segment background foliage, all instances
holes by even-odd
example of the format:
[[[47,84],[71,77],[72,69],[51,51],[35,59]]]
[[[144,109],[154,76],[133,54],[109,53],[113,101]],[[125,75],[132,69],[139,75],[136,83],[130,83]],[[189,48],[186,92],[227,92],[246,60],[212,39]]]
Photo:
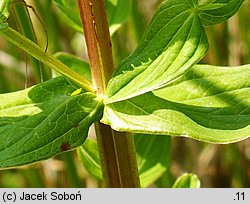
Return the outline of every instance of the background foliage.
[[[185,172],[196,174],[201,181],[201,187],[250,187],[250,139],[235,144],[225,145],[216,145],[199,142],[189,139],[172,137],[172,147],[171,158],[160,158],[169,165],[169,169],[163,171],[157,181],[150,185],[153,187],[169,187],[183,185],[183,182],[175,183],[176,179]],[[6,170],[0,171],[0,187],[96,187],[100,185],[98,179],[94,179],[95,175],[89,175],[78,158],[75,151],[57,156],[53,159],[40,163],[15,169]],[[210,27],[206,30],[209,40],[210,45],[209,52],[203,60],[203,62],[215,65],[233,65],[250,64],[250,1],[246,0],[238,13],[226,23],[220,24],[214,27]],[[70,28],[60,16],[60,9],[51,1],[31,0],[26,2],[33,6],[44,24],[49,37],[49,43],[48,52],[53,53],[61,51],[67,52],[85,59],[87,59],[87,55],[85,50],[78,46],[78,40],[82,41],[82,34],[77,32]],[[115,62],[117,64],[130,53],[135,48],[142,36],[151,18],[161,1],[159,0],[151,0],[137,1],[133,0],[130,15],[124,25],[113,35],[112,39]],[[26,78],[27,76],[28,87],[41,80],[37,76],[36,70],[31,68],[37,66],[35,61],[29,60],[28,68],[28,72],[25,71],[27,57],[23,53],[14,46],[8,43],[4,39],[0,38],[0,93],[4,93],[24,89]],[[41,24],[35,15],[31,11],[31,16],[37,36],[38,43],[44,48],[46,43],[45,33]],[[10,22],[12,27],[19,29],[20,25],[11,14]],[[189,180],[191,186],[197,185],[192,183],[197,179],[192,177],[188,178],[184,175],[184,179]],[[24,5],[16,4],[14,9],[19,10]],[[43,74],[45,79],[52,73],[47,72]],[[89,135],[94,138],[94,130],[91,129]],[[138,159],[141,163],[143,170],[143,161],[140,161],[140,154],[138,154]],[[20,11],[16,11],[17,16]],[[97,176],[101,176],[96,172]]]

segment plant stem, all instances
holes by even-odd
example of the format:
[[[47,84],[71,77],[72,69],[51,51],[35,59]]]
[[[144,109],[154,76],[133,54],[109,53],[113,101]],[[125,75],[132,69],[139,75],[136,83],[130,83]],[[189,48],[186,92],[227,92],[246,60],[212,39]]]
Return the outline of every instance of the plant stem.
[[[120,181],[122,185],[122,187],[140,187],[140,183],[138,170],[136,156],[134,141],[132,134],[124,132],[118,132],[114,130],[112,130],[113,138],[115,146],[116,151],[117,161],[119,172]]]
[[[111,43],[104,2],[103,0],[78,0],[78,3],[86,40],[88,51],[89,59],[91,67],[92,79],[94,87],[99,95],[105,95],[106,88],[107,84],[110,79],[114,69]],[[108,126],[97,122],[95,125],[97,136],[97,140],[101,163],[105,187],[140,187],[139,177],[138,173],[134,143],[132,136],[126,133],[117,132],[113,130]]]
[[[9,41],[26,52],[46,65],[56,70],[62,74],[78,84],[86,91],[94,92],[93,88],[91,83],[85,79],[80,75],[73,71],[64,64],[62,63],[51,55],[47,53],[46,53],[36,44],[13,29],[9,27],[8,28],[4,30],[0,30],[0,35],[1,35]]]
[[[103,177],[104,185],[106,187],[114,187],[119,188],[117,187],[122,187],[120,180],[119,172],[118,168],[117,159],[114,141],[112,136],[112,132],[111,127],[96,121],[95,125],[97,142],[99,154]]]
[[[106,15],[104,6],[102,1],[96,2],[92,0],[78,0],[79,7],[85,35],[88,51],[89,58],[91,66],[91,71],[93,83],[95,88],[96,88],[97,94],[104,94],[106,87],[107,83],[111,77],[114,70],[113,58],[112,57],[111,41],[109,35],[108,25],[105,17]]]

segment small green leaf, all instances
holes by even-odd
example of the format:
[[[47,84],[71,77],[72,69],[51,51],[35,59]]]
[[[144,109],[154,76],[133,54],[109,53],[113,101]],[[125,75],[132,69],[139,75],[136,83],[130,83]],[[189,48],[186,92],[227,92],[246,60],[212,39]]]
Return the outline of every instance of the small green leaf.
[[[208,0],[200,3],[200,4],[198,7],[199,12],[199,16],[204,26],[210,26],[221,23],[225,21],[236,13],[241,5],[244,1],[245,0]]]
[[[9,17],[10,13],[10,0],[1,0],[0,3],[0,24],[3,23],[5,23]]]
[[[141,187],[147,187],[153,183],[162,176],[162,175],[168,168],[170,163],[171,149],[171,138],[166,136],[153,135],[149,135],[135,134],[134,136],[137,155],[137,160],[140,178]]]
[[[111,125],[114,130],[121,131],[125,131],[137,133],[154,134],[158,134],[188,137],[202,141],[214,143],[230,143],[239,141],[248,138],[250,134],[250,65],[235,67],[221,67],[205,65],[196,65],[173,84],[161,89],[151,92],[123,101],[105,105],[104,114],[102,121],[103,123]]]
[[[89,81],[91,82],[91,75],[90,68],[89,64],[85,61],[71,54],[63,52],[58,52],[53,55],[54,57],[66,65],[75,72],[79,74]]]
[[[79,157],[87,171],[87,172],[95,178],[101,181],[103,177],[102,178],[102,173],[100,163],[99,155],[97,146],[96,141],[90,138],[88,138],[82,146],[77,149],[77,152]]]
[[[8,23],[6,22],[10,14],[10,0],[1,0],[0,3],[0,30],[4,30],[8,28]]]
[[[102,113],[102,103],[94,94],[87,92],[74,96],[70,96],[75,89],[65,77],[59,77],[24,90],[0,95],[0,168],[4,168],[17,166],[31,163],[47,159],[59,153],[73,149],[82,144],[86,139],[89,127],[91,124],[99,119]]]
[[[173,186],[173,188],[200,188],[200,181],[197,176],[197,175],[185,173],[179,177],[175,182]]]
[[[76,90],[70,95],[73,96],[80,94],[82,92],[82,88],[80,88]]]

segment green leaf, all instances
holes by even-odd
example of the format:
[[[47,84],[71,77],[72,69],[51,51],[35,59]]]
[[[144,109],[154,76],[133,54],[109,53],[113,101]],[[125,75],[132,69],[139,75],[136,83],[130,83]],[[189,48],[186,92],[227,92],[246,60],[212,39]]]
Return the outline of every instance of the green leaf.
[[[140,181],[142,187],[146,187],[150,185],[156,181],[167,169],[169,166],[171,153],[171,139],[165,136],[149,135],[137,135],[137,133],[134,137],[135,139],[135,143],[137,155],[137,159]],[[91,139],[87,139],[85,143],[78,149],[78,154],[84,166],[88,173],[97,179],[102,181],[102,175],[98,151],[96,141]]]
[[[131,2],[131,0],[106,0],[106,4],[108,19],[110,30],[110,31],[111,37],[117,29],[125,22],[130,12]],[[83,32],[82,25],[80,18],[77,2],[78,1],[72,0],[53,0],[53,1],[57,6],[60,14],[65,23],[70,26],[74,29],[79,32]]]
[[[102,102],[93,94],[89,92],[85,92],[79,95],[71,96],[71,94],[76,88],[71,85],[65,77],[59,77],[21,91],[0,95],[0,168],[4,168],[27,164],[50,158],[59,153],[70,150],[82,144],[86,139],[88,131],[90,125],[101,117],[102,111]]]
[[[207,0],[205,1],[200,1],[199,10],[199,16],[204,26],[209,26],[213,25],[218,24],[225,21],[236,13],[241,5],[244,1],[245,0]]]
[[[111,125],[114,130],[121,131],[125,131],[137,133],[170,135],[188,137],[202,141],[214,143],[230,143],[239,141],[248,138],[250,134],[250,65],[235,67],[221,67],[205,65],[196,65],[179,79],[174,83],[161,89],[138,96],[127,100],[105,105],[104,114],[102,121],[103,123]]]
[[[173,186],[173,188],[200,188],[200,181],[197,176],[197,175],[185,173],[179,177],[175,182]]]
[[[168,169],[170,164],[171,148],[171,138],[166,136],[153,135],[149,135],[135,134],[134,136],[137,155],[137,160],[140,178],[141,187],[147,187],[153,183],[162,176],[163,173]]]
[[[83,145],[78,148],[77,151],[79,157],[82,163],[89,174],[95,178],[101,181],[103,179],[102,174],[100,163],[99,155],[97,146],[96,141],[90,138],[88,138]]]
[[[107,103],[111,103],[127,99],[161,88],[174,81],[200,60],[205,54],[208,48],[207,39],[203,27],[199,18],[194,11],[194,7],[190,0],[169,0],[164,2],[154,16],[144,37],[134,52],[119,65],[115,74],[108,84],[107,93]]]
[[[85,61],[79,58],[74,55],[68,53],[62,52],[58,52],[53,55],[54,57],[66,65],[75,72],[79,74],[89,81],[91,82],[92,81],[91,76],[90,68],[89,64]]]
[[[0,3],[0,30],[4,30],[8,28],[8,23],[6,22],[10,14],[10,0],[1,0]]]
[[[113,77],[108,84],[107,93],[107,98],[106,103],[112,103],[132,98],[137,96],[166,86],[174,82],[194,65],[198,63],[204,56],[207,51],[208,47],[207,39],[204,31],[203,24],[208,25],[203,18],[209,13],[214,23],[219,23],[226,20],[238,10],[242,1],[237,2],[233,0],[214,1],[210,1],[201,5],[196,4],[199,1],[187,0],[166,0],[161,6],[154,16],[148,29],[141,42],[133,53],[123,61],[122,61]],[[226,3],[223,7],[224,11],[219,12],[221,8],[213,10],[202,10],[203,6],[212,5],[219,2]],[[218,12],[219,18],[218,17],[216,12]],[[207,21],[209,20],[207,16]]]
[[[1,0],[0,3],[0,24],[5,22],[5,20],[6,22],[10,14],[10,0]]]

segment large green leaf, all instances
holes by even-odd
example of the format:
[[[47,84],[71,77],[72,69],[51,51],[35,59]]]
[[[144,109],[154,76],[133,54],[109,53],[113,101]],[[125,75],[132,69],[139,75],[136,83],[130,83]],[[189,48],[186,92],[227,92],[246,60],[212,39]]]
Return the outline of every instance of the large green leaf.
[[[131,2],[131,0],[106,0],[106,4],[108,19],[108,21],[110,29],[110,34],[113,35],[116,30],[125,22],[130,12]],[[82,25],[80,18],[77,2],[76,0],[53,0],[54,2],[57,6],[60,14],[65,23],[66,23],[77,31],[79,32],[83,32]]]
[[[184,174],[179,177],[175,182],[173,186],[173,188],[199,188],[200,186],[200,182],[197,176],[193,174],[184,173]]]
[[[116,72],[108,85],[106,103],[112,103],[128,99],[163,87],[172,83],[200,60],[205,54],[208,48],[207,40],[203,26],[205,15],[210,12],[212,20],[216,23],[224,21],[234,14],[238,9],[242,1],[237,2],[233,0],[211,1],[198,5],[198,1],[192,0],[166,0],[161,6],[153,18],[148,30],[136,50],[119,65]],[[213,7],[219,2],[223,3],[223,7],[224,11],[218,13],[221,18],[217,18],[216,10],[207,10],[202,6]],[[209,20],[207,16],[206,20]],[[205,25],[209,25],[207,22]]]
[[[30,163],[42,160],[47,159],[61,152],[70,150],[80,145],[85,141],[89,127],[92,123],[100,119],[103,107],[102,103],[94,94],[87,92],[82,93],[78,95],[70,96],[76,88],[71,85],[65,77],[59,77],[25,90],[0,95],[0,168],[11,167]]]
[[[203,27],[199,18],[194,11],[194,7],[190,0],[169,0],[164,2],[156,13],[143,39],[135,51],[118,66],[117,71],[109,82],[107,92],[108,99],[107,100],[109,103],[128,99],[165,86],[180,76],[203,57],[207,50],[208,46],[206,36]]]
[[[217,143],[228,143],[242,140],[250,136],[250,65],[235,67],[221,67],[205,65],[196,65],[174,83],[164,88],[151,92],[126,100],[105,105],[104,114],[102,122],[111,125],[115,130],[151,134],[159,134],[188,137],[203,141]]]
[[[171,153],[171,141],[170,137],[153,135],[143,135],[135,134],[134,139],[135,137],[135,144],[137,156],[138,169],[140,178],[141,187],[146,187],[150,185],[156,181],[167,169],[169,166]],[[89,139],[78,149],[78,154],[82,162],[88,173],[97,179],[102,181],[102,175],[97,147],[96,141]]]
[[[202,65],[193,67],[204,55],[207,49],[207,42],[203,27],[224,21],[234,14],[239,8],[243,1],[215,0],[200,1],[194,0],[167,0],[162,5],[154,17],[145,36],[135,51],[126,59],[122,62],[108,85],[104,114],[102,122],[110,125],[117,131],[131,131],[135,133],[171,135],[189,137],[203,141],[219,143],[235,142],[246,138],[250,135],[249,84],[249,66],[238,67],[237,69]],[[209,20],[207,13],[211,15]]]

